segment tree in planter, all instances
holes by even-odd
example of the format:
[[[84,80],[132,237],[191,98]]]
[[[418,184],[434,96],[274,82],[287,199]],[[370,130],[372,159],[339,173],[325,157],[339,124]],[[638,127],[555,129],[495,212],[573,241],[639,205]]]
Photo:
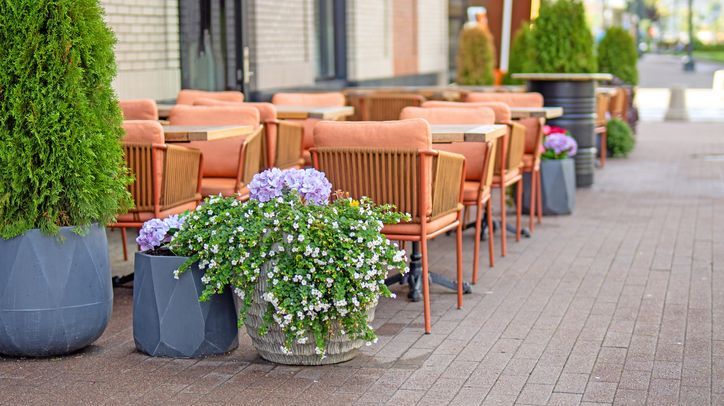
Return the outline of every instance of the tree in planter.
[[[101,334],[109,318],[112,301],[106,237],[102,226],[131,203],[126,187],[129,182],[120,144],[122,118],[111,84],[115,71],[113,35],[104,23],[98,0],[13,0],[0,3],[0,155],[0,257],[11,259],[0,264],[0,335],[0,354],[40,356],[68,353],[88,345]]]
[[[477,24],[471,27],[464,27],[460,34],[457,58],[457,77],[456,82],[460,85],[492,85],[494,82],[495,50],[492,35],[485,25]]]
[[[585,8],[580,0],[544,0],[541,5],[538,18],[534,22],[530,39],[530,62],[527,68],[529,72],[546,73],[594,73],[597,69],[597,63],[594,53],[594,46],[593,37],[585,17]]]
[[[522,84],[523,80],[514,79],[509,75],[516,73],[523,73],[530,72],[528,65],[531,58],[531,29],[529,24],[523,24],[516,32],[514,35],[511,47],[509,62],[509,69],[504,78],[504,83],[512,85],[517,84]]]
[[[634,40],[629,32],[620,27],[612,27],[607,29],[605,35],[598,45],[598,53],[597,51],[599,70],[602,72],[610,73],[617,77],[626,83],[635,86],[638,82],[638,75],[637,66],[638,55]]]
[[[626,122],[622,120],[614,118],[614,119],[609,120],[606,126],[607,148],[614,157],[627,157],[628,155],[633,149],[635,145],[635,141],[632,130]]]

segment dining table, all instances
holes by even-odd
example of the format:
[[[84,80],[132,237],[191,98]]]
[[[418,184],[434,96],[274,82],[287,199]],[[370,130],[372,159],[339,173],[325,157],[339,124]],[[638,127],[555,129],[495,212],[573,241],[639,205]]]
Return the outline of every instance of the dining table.
[[[563,114],[563,107],[510,107],[511,115],[513,120],[528,118],[538,118],[551,119],[561,117]]]
[[[250,135],[256,127],[249,125],[235,125],[213,126],[174,126],[162,126],[164,133],[164,138],[167,143],[179,143],[195,141],[211,141],[240,136]]]
[[[277,118],[282,119],[303,119],[312,118],[324,120],[340,120],[345,118],[354,114],[354,108],[351,106],[306,106],[284,105],[275,105],[277,112]]]

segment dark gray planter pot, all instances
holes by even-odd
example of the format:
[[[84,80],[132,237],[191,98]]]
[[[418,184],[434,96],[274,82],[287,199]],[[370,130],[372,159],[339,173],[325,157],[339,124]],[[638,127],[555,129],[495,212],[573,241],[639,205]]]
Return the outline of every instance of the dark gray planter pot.
[[[575,208],[575,201],[576,181],[574,160],[570,158],[561,160],[541,160],[541,183],[542,195],[543,215],[560,215],[571,214]],[[523,207],[524,213],[529,213],[530,189],[530,174],[526,173],[524,176],[524,190]]]
[[[73,227],[61,228],[58,236],[46,236],[36,229],[9,240],[0,239],[0,354],[13,356],[36,357],[64,355],[83,348],[94,342],[104,331],[110,318],[113,299],[106,233],[104,228],[93,225],[86,235],[80,236],[73,232]]]
[[[193,358],[226,353],[238,347],[238,334],[237,317],[232,293],[229,288],[222,294],[213,296],[210,300],[201,303],[198,299],[204,288],[201,278],[204,272],[195,265],[175,280],[173,274],[188,258],[177,256],[153,256],[139,251],[135,256],[133,304],[133,332],[136,349],[152,356],[186,358]]]

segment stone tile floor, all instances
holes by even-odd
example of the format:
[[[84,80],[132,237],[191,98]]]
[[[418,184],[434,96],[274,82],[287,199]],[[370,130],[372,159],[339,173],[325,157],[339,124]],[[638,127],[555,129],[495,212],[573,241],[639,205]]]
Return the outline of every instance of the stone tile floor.
[[[441,288],[432,288],[433,334],[423,335],[421,305],[404,300],[406,287],[395,287],[401,298],[381,302],[374,323],[380,335],[379,344],[364,348],[356,360],[333,367],[301,368],[272,365],[259,358],[243,333],[239,349],[228,355],[200,360],[150,358],[134,351],[131,323],[131,288],[116,288],[113,318],[105,334],[89,349],[63,358],[32,360],[0,359],[0,405],[65,404],[445,404],[535,404],[542,405],[605,404],[724,404],[724,128],[723,124],[684,124],[642,123],[637,148],[629,160],[610,160],[605,169],[597,171],[595,187],[577,192],[577,210],[573,216],[545,219],[530,239],[509,243],[509,256],[497,259],[496,268],[484,270],[473,294],[466,295],[464,310],[454,309],[455,295]],[[431,269],[452,276],[454,263],[453,237],[441,237],[431,245]],[[470,273],[471,231],[467,231],[465,273]]]

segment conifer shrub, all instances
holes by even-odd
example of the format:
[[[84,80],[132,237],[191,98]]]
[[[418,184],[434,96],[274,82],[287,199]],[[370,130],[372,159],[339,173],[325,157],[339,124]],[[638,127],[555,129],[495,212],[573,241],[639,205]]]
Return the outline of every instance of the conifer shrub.
[[[543,0],[540,7],[539,15],[534,22],[530,40],[531,48],[529,72],[544,73],[594,73],[597,69],[597,61],[595,57],[593,36],[587,23],[583,3],[579,0]]]
[[[111,83],[115,70],[113,34],[105,24],[98,0],[1,0],[0,5],[0,169],[0,238],[12,238],[37,227],[47,234],[55,234],[61,226],[75,226],[79,233],[93,223],[107,224],[120,211],[132,204],[126,188],[129,180],[120,143],[122,117]]]
[[[633,135],[633,132],[629,126],[625,121],[615,118],[608,121],[606,128],[607,144],[606,142],[607,148],[611,152],[613,157],[627,157],[634,148],[635,144],[635,139]]]
[[[459,36],[459,43],[457,57],[457,76],[456,83],[460,85],[492,85],[494,82],[495,50],[492,35],[488,29],[479,25],[475,25],[471,27],[464,27]]]
[[[530,42],[531,34],[530,24],[525,23],[515,32],[511,46],[509,60],[509,68],[504,78],[504,83],[512,85],[515,84],[522,84],[524,81],[511,78],[511,74],[518,73],[525,73],[530,72],[528,66],[531,59],[531,46]]]
[[[610,73],[622,80],[627,84],[634,85],[638,84],[638,75],[637,66],[638,54],[634,39],[629,32],[620,27],[612,27],[607,29],[605,35],[598,45],[598,53],[597,51],[599,70],[602,72]]]

